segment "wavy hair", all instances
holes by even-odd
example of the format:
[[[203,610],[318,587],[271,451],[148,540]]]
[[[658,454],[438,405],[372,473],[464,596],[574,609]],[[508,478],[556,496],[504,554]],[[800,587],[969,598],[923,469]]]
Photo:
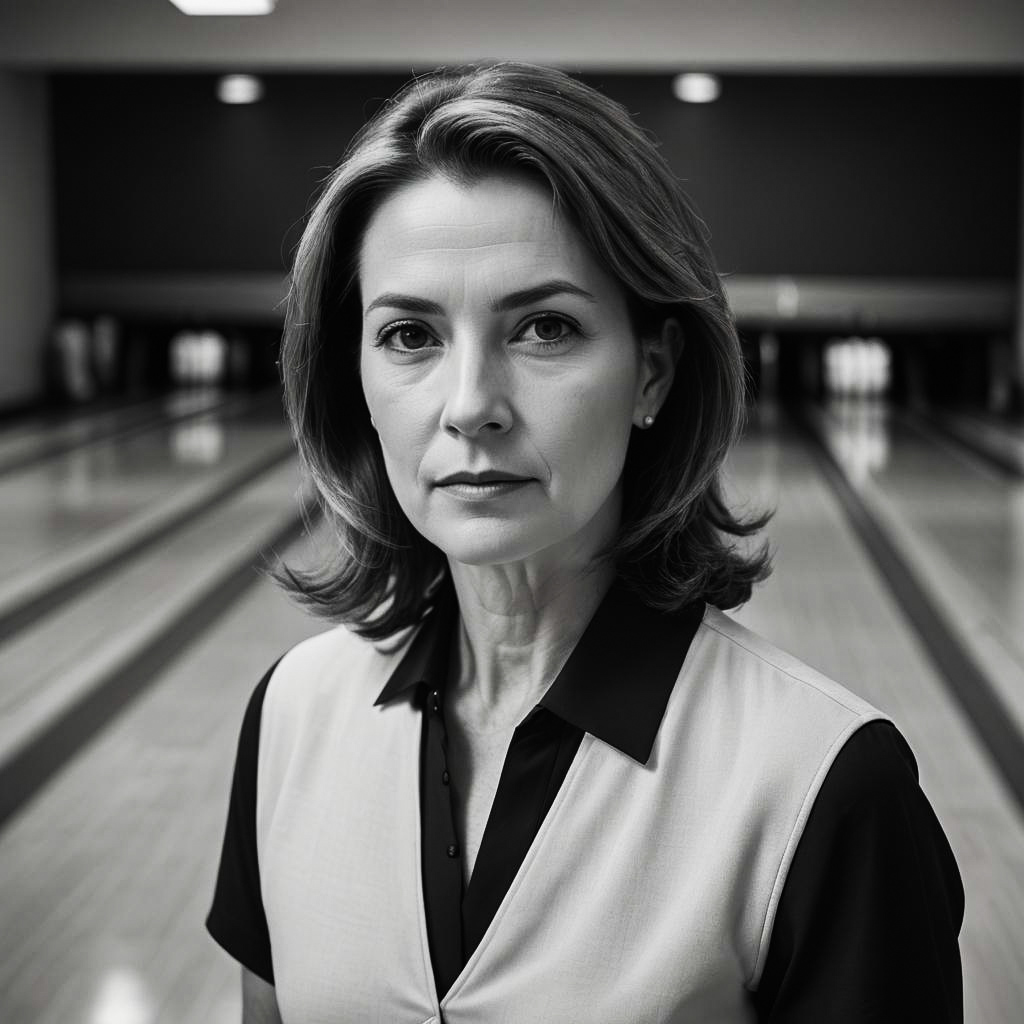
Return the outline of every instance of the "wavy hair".
[[[363,396],[358,364],[361,321],[357,257],[368,220],[381,203],[401,187],[437,174],[468,184],[492,173],[522,172],[546,184],[555,202],[624,291],[637,337],[658,332],[667,317],[677,317],[686,338],[672,389],[652,429],[633,432],[624,468],[622,521],[611,555],[626,586],[650,606],[671,611],[699,598],[723,609],[738,606],[770,571],[767,547],[749,553],[737,541],[761,529],[769,514],[741,521],[726,505],[720,479],[723,461],[743,426],[745,378],[739,341],[710,249],[708,230],[653,142],[620,104],[558,70],[515,62],[439,70],[408,84],[365,125],[323,187],[298,246],[291,276],[280,362],[287,412],[300,451],[339,539],[337,562],[310,573],[282,568],[277,578],[313,609],[373,639],[387,638],[421,620],[448,568],[443,553],[414,530],[394,498]]]

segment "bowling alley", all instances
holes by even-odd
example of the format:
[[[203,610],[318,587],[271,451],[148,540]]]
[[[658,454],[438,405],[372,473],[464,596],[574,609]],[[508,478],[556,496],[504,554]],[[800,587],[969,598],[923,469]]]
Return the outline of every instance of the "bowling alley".
[[[269,0],[10,0],[0,11],[0,1022],[15,1024],[1017,1024],[1024,1019],[1024,5],[997,0],[565,2]]]

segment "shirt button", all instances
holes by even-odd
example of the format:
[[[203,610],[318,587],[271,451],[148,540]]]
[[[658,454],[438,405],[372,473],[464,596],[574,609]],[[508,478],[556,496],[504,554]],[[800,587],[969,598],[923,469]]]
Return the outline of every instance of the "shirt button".
[[[459,849],[457,844],[450,844],[447,849],[447,856],[450,858],[454,858],[458,857]]]
[[[430,694],[431,710],[436,714],[440,712],[440,704],[438,691],[436,690]]]
[[[450,781],[450,773],[445,769],[442,773],[441,780],[444,785],[449,785]]]

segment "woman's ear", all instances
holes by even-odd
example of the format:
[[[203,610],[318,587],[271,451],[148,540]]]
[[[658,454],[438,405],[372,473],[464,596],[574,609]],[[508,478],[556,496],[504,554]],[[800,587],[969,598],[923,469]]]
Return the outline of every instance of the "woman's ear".
[[[634,419],[638,426],[646,427],[652,424],[665,401],[673,384],[676,368],[683,350],[685,339],[679,322],[675,317],[664,320],[659,334],[641,338],[641,370]]]

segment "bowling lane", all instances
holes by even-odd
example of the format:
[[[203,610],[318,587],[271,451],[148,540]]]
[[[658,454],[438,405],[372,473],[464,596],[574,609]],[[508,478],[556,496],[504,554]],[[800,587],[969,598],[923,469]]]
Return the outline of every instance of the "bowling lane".
[[[878,403],[835,400],[815,415],[820,435],[849,480],[891,538],[936,607],[984,673],[1024,734],[1024,480],[998,471],[927,427],[925,422]]]
[[[0,644],[0,661],[6,668],[0,683],[0,773],[31,743],[36,743],[60,721],[69,706],[78,706],[163,634],[173,623],[239,565],[250,565],[253,556],[286,530],[298,515],[301,486],[297,459],[289,459],[193,522],[109,574],[75,601],[67,603]],[[0,794],[0,815],[4,806],[9,794]]]
[[[290,645],[325,626],[298,609],[269,581],[261,580],[199,639],[0,832],[0,904],[4,909],[4,927],[0,929],[0,1020],[14,1024],[73,1024],[95,1021],[130,1021],[134,1024],[236,1024],[241,1015],[237,968],[206,936],[203,923],[214,880],[238,729],[247,697],[267,667]],[[286,551],[286,557],[310,565],[317,544],[308,539]]]
[[[1017,1019],[1024,1000],[1024,820],[988,755],[936,673],[924,649],[846,521],[840,505],[822,477],[804,441],[783,429],[766,410],[731,459],[732,494],[755,505],[774,505],[778,511],[767,531],[775,552],[775,572],[736,617],[893,715],[916,753],[923,786],[952,842],[967,891],[967,911],[961,939],[965,979],[965,1020],[970,1024],[1006,1024]]]
[[[212,389],[181,390],[152,400],[119,403],[115,406],[81,410],[68,414],[35,417],[0,431],[0,474],[40,459],[106,438],[156,425],[163,421],[180,420],[223,405],[227,400],[224,394]]]
[[[1024,423],[1012,423],[1005,419],[976,411],[940,410],[930,416],[940,428],[965,445],[968,449],[982,453],[1012,475],[1024,477]]]
[[[114,438],[75,450],[0,478],[0,614],[60,586],[78,574],[168,528],[197,506],[288,455],[292,445],[277,394],[243,398],[229,410],[211,412],[129,436]]]

